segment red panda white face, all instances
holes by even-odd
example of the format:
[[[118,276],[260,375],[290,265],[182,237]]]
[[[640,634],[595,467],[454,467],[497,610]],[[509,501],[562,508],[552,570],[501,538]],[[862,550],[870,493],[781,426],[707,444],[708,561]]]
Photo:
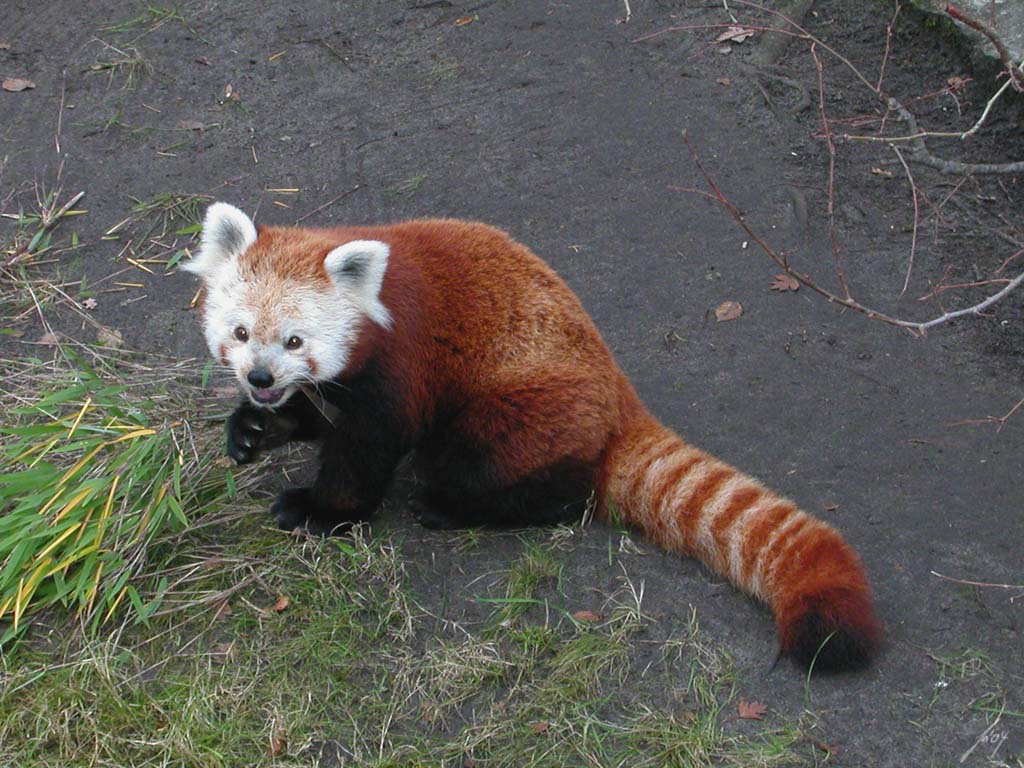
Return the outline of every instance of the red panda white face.
[[[232,370],[249,399],[259,407],[273,408],[285,402],[302,385],[331,379],[344,372],[365,317],[388,329],[391,315],[378,299],[390,248],[380,241],[353,241],[334,248],[324,257],[320,280],[288,268],[273,250],[259,252],[257,231],[249,218],[240,209],[218,202],[207,210],[199,254],[181,269],[200,275],[205,289],[203,326],[210,354]]]

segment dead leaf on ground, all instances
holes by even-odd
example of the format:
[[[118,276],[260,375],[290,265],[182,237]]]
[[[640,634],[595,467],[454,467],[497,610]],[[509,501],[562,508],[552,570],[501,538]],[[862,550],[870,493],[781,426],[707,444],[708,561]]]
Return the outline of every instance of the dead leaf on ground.
[[[272,736],[268,745],[267,753],[269,757],[277,757],[282,753],[286,746],[287,742],[286,737],[282,734],[276,734]]]
[[[459,18],[455,20],[454,25],[458,27],[464,26],[471,23],[478,18],[475,16],[465,16]]]
[[[795,291],[799,290],[800,284],[798,280],[790,274],[783,273],[775,276],[770,286],[771,290],[780,292]]]
[[[18,92],[35,88],[36,84],[30,80],[22,78],[8,78],[2,81],[2,89],[11,92]]]
[[[755,30],[741,26],[730,26],[715,39],[715,42],[720,43],[730,41],[741,43],[754,35]]]
[[[211,660],[220,664],[225,664],[232,660],[234,656],[234,651],[235,643],[232,641],[219,643],[211,648]]]
[[[574,619],[581,622],[593,623],[600,622],[603,618],[602,614],[587,610],[578,610],[573,615]]]
[[[44,334],[37,340],[37,343],[50,346],[56,345],[58,342],[58,335],[54,332],[51,331]]]
[[[831,744],[818,740],[814,740],[814,745],[822,751],[826,752],[829,756],[836,755],[840,752],[840,744]]]
[[[550,727],[550,722],[535,722],[530,726],[531,730],[534,734],[540,734],[546,732]]]
[[[194,120],[181,120],[177,126],[179,129],[193,131],[203,131],[206,127],[206,125],[200,121]]]
[[[281,596],[275,603],[272,607],[272,610],[277,613],[281,613],[287,609],[290,603],[289,598],[285,596]]]
[[[740,701],[738,705],[738,717],[742,719],[763,720],[763,716],[767,711],[767,706],[762,703],[754,701],[748,702],[744,701]]]
[[[740,317],[743,313],[743,307],[739,302],[731,301],[725,301],[718,306],[715,310],[715,315],[718,322],[725,322],[734,320]]]
[[[100,327],[97,331],[97,341],[101,346],[112,349],[118,349],[122,346],[123,340],[122,333],[116,329],[104,327]]]

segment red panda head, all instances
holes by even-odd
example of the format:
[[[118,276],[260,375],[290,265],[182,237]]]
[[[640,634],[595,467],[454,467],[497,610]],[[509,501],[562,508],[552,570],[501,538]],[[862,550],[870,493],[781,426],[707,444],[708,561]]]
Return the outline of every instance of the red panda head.
[[[365,319],[390,329],[391,315],[379,299],[390,250],[386,243],[373,240],[358,240],[341,243],[326,230],[256,227],[245,213],[226,203],[215,203],[206,211],[199,253],[181,268],[200,276],[205,292],[203,319],[205,339],[212,355],[232,370],[254,405],[271,408],[280,405],[304,383],[313,384],[336,377],[345,370]]]

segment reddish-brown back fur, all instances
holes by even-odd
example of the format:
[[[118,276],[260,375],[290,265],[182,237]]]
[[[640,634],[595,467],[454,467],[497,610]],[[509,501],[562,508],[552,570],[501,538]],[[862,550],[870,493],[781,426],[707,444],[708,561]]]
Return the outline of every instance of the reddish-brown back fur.
[[[449,220],[421,220],[391,226],[316,230],[261,228],[257,243],[243,256],[241,267],[255,271],[274,270],[284,279],[327,284],[322,259],[333,247],[357,238],[388,242],[391,251],[380,299],[393,318],[393,332],[367,321],[349,368],[357,368],[372,356],[399,389],[405,420],[413,434],[430,427],[440,411],[455,415],[455,423],[490,448],[502,483],[510,484],[539,470],[567,461],[589,468],[602,513],[614,512],[661,546],[694,556],[774,608],[783,650],[808,663],[815,656],[822,667],[854,666],[868,660],[878,647],[882,629],[873,612],[869,587],[857,556],[838,533],[733,468],[688,445],[648,414],[574,294],[547,265],[503,232],[481,224]]]

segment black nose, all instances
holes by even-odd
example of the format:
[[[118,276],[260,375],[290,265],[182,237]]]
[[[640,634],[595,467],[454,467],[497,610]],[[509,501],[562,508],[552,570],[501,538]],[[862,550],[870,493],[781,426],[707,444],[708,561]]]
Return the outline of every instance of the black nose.
[[[247,375],[247,379],[250,384],[259,388],[270,388],[274,383],[274,377],[267,369],[255,368],[250,371]]]

